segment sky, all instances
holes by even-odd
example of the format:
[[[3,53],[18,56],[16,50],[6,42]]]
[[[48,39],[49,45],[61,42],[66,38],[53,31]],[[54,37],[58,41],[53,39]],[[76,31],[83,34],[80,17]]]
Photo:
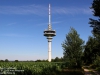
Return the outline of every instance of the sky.
[[[63,57],[63,52],[62,45],[61,45],[65,39],[66,35],[69,32],[70,28],[71,27],[72,27],[77,31],[80,36],[85,42],[87,41],[89,36],[92,35],[91,32],[92,28],[90,26],[89,22],[89,18],[94,18],[93,15],[92,10],[88,7],[91,7],[92,0],[0,0],[0,60],[6,60],[4,59],[13,60],[27,60],[48,59],[48,42],[45,36],[43,36],[43,31],[48,28],[48,9],[49,3],[51,6],[51,19],[52,29],[55,30],[56,30],[56,35],[52,40],[52,58],[59,57]]]

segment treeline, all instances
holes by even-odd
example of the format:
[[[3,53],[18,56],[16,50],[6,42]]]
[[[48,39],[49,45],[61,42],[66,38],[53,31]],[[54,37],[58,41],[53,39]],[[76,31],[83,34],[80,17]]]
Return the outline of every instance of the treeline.
[[[51,62],[64,62],[64,60],[61,56],[61,58],[57,57],[55,59],[51,59]],[[48,62],[48,60],[35,60],[37,61],[33,61],[36,62]]]
[[[33,61],[35,60],[31,60],[23,61],[17,60],[11,61],[7,59],[3,60],[0,60],[0,62],[48,62],[48,60],[40,60],[40,59]],[[51,59],[51,62],[64,62],[64,60],[61,56],[61,58],[57,57],[55,59]]]

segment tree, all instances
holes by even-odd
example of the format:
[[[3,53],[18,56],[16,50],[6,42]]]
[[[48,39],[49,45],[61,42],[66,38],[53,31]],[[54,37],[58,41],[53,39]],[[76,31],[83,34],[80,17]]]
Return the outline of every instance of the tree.
[[[5,59],[5,62],[9,62],[9,60],[7,59]]]
[[[99,56],[100,56],[100,0],[93,0],[93,1],[92,5],[90,9],[93,9],[93,16],[97,17],[97,19],[94,19],[90,18],[90,22],[88,23],[90,23],[90,27],[94,27],[93,28],[92,32],[96,40],[97,44],[96,45],[96,49],[92,49],[96,59],[96,55]]]
[[[98,46],[97,48],[98,43],[97,39],[95,37],[89,36],[88,40],[85,46],[84,55],[84,63],[87,64],[92,64],[94,60],[95,60],[98,53]]]
[[[56,59],[52,59],[52,62],[63,62],[64,61],[62,57],[61,58],[57,57],[54,58]]]
[[[4,60],[0,60],[0,62],[4,62]]]
[[[15,60],[15,62],[20,62],[17,60]]]
[[[62,47],[64,51],[63,54],[65,59],[66,59],[70,62],[70,66],[75,66],[80,67],[82,62],[81,63],[82,52],[84,48],[84,41],[80,38],[78,33],[77,32],[74,28],[71,28],[71,29],[67,35],[66,34],[66,38],[62,44]]]
[[[93,14],[95,17],[99,17],[97,18],[99,19],[95,20],[91,18],[90,17],[90,22],[88,22],[92,25],[89,27],[93,27],[93,28],[92,32],[96,34],[99,34],[100,36],[100,0],[93,0],[92,7],[91,5],[90,9],[93,9]]]

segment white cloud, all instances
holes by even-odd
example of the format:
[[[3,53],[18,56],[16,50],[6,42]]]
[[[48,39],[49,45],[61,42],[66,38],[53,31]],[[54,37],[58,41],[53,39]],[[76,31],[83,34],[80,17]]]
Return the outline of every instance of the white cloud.
[[[84,7],[54,7],[52,12],[54,13],[63,14],[73,14],[71,15],[80,14],[91,14],[92,12],[92,10],[91,10],[87,7],[82,8]]]
[[[28,14],[32,14],[44,16],[44,15],[48,15],[48,6],[46,7],[42,5],[38,5],[32,4],[34,5],[20,6],[0,6],[0,14],[24,14],[22,15]],[[91,11],[88,7],[56,7],[52,6],[51,9],[52,7],[52,13],[55,14],[65,14],[69,15],[70,14],[75,14],[73,15],[78,14],[91,14],[92,12],[91,13],[92,9]]]
[[[7,34],[0,34],[0,36],[11,37],[31,37],[33,36],[27,35],[19,34],[9,33]]]
[[[40,15],[38,14],[42,15],[47,11],[44,11],[48,8],[45,7],[40,5],[36,5],[32,4],[34,5],[22,6],[0,6],[0,13],[3,14],[31,14]]]

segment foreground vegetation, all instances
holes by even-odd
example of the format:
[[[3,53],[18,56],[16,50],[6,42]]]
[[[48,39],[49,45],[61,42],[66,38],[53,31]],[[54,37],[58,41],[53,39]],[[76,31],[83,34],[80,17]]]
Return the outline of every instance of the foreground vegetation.
[[[69,75],[84,75],[82,70],[80,69],[67,69],[65,64],[63,63],[58,63],[60,62],[56,63],[58,62],[55,63],[51,62],[53,63],[43,62],[0,62],[0,73],[2,73],[8,75],[10,73],[11,74],[12,72],[12,75],[66,75],[66,74]],[[8,70],[8,74],[7,72]],[[15,71],[15,74],[14,73]]]

